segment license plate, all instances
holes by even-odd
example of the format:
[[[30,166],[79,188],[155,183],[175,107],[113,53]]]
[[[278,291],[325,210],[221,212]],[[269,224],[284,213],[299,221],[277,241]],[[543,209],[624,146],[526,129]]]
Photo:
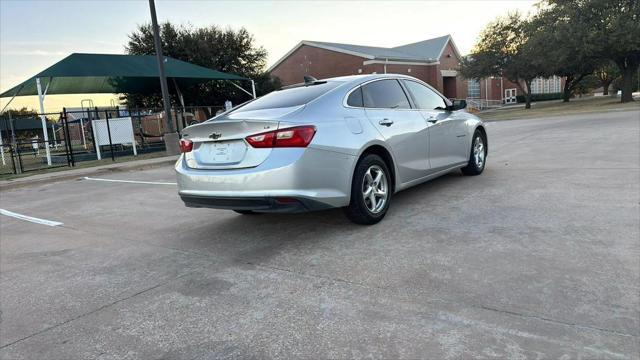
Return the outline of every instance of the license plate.
[[[203,143],[198,150],[198,162],[202,164],[227,164],[240,162],[244,157],[246,150],[246,145],[240,141],[232,141],[228,142],[217,142]]]

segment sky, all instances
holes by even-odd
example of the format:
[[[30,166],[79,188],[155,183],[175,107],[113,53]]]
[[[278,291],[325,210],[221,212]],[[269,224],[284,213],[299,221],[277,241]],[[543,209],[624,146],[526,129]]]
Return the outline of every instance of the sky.
[[[470,51],[483,28],[496,17],[516,10],[525,14],[534,9],[535,0],[501,1],[254,1],[192,1],[156,0],[158,20],[181,24],[190,24],[196,27],[214,25],[237,29],[244,27],[254,35],[256,45],[264,47],[268,52],[267,66],[274,63],[301,40],[311,40],[388,47],[392,47],[450,34],[462,54]],[[16,85],[72,53],[107,53],[122,54],[129,35],[139,24],[150,22],[148,0],[114,0],[60,1],[0,0],[0,92]],[[63,106],[78,107],[82,99],[91,98],[96,105],[108,105],[113,95],[54,95],[46,98],[45,107],[46,111],[59,111]],[[15,98],[10,107],[38,108],[37,96]],[[7,104],[8,98],[0,99],[0,110]]]

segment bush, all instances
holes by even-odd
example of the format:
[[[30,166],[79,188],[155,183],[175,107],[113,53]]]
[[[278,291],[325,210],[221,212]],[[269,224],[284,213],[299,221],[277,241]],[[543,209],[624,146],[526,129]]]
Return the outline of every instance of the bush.
[[[533,102],[544,101],[562,99],[563,97],[563,93],[559,92],[561,93],[554,93],[532,94],[531,97],[531,101]],[[525,103],[525,99],[524,95],[517,95],[517,102],[520,103]]]

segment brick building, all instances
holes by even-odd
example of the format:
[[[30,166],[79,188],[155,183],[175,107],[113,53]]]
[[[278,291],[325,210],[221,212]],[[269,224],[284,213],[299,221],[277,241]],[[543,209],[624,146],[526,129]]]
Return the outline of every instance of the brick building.
[[[347,44],[311,41],[302,41],[269,68],[268,72],[281,79],[283,86],[302,82],[303,75],[310,75],[320,79],[332,77],[359,74],[382,73],[394,73],[411,75],[428,83],[450,98],[467,98],[467,82],[458,72],[461,56],[449,34],[441,37],[391,48],[364,46]]]
[[[391,73],[406,74],[420,79],[433,86],[448,98],[459,98],[475,100],[488,104],[515,103],[517,95],[521,95],[521,91],[514,83],[499,77],[493,77],[482,79],[464,79],[458,71],[462,58],[451,36],[447,35],[440,37],[400,46],[389,48],[314,41],[302,41],[271,66],[267,71],[281,80],[284,86],[302,82],[304,75],[310,75],[319,79],[346,75],[380,73]],[[554,77],[546,79],[540,78],[534,80],[532,87],[532,94],[560,92],[564,83],[564,78]]]

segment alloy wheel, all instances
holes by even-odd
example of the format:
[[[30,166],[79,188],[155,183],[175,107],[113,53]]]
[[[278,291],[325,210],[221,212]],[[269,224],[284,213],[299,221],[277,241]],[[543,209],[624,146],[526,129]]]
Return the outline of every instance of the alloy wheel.
[[[385,207],[388,197],[388,185],[386,176],[382,168],[376,164],[369,167],[364,176],[362,184],[362,193],[365,205],[370,212],[375,214],[381,212]]]
[[[485,150],[483,141],[481,136],[477,136],[474,141],[473,152],[473,154],[476,165],[478,169],[482,169],[484,165],[485,157]]]

